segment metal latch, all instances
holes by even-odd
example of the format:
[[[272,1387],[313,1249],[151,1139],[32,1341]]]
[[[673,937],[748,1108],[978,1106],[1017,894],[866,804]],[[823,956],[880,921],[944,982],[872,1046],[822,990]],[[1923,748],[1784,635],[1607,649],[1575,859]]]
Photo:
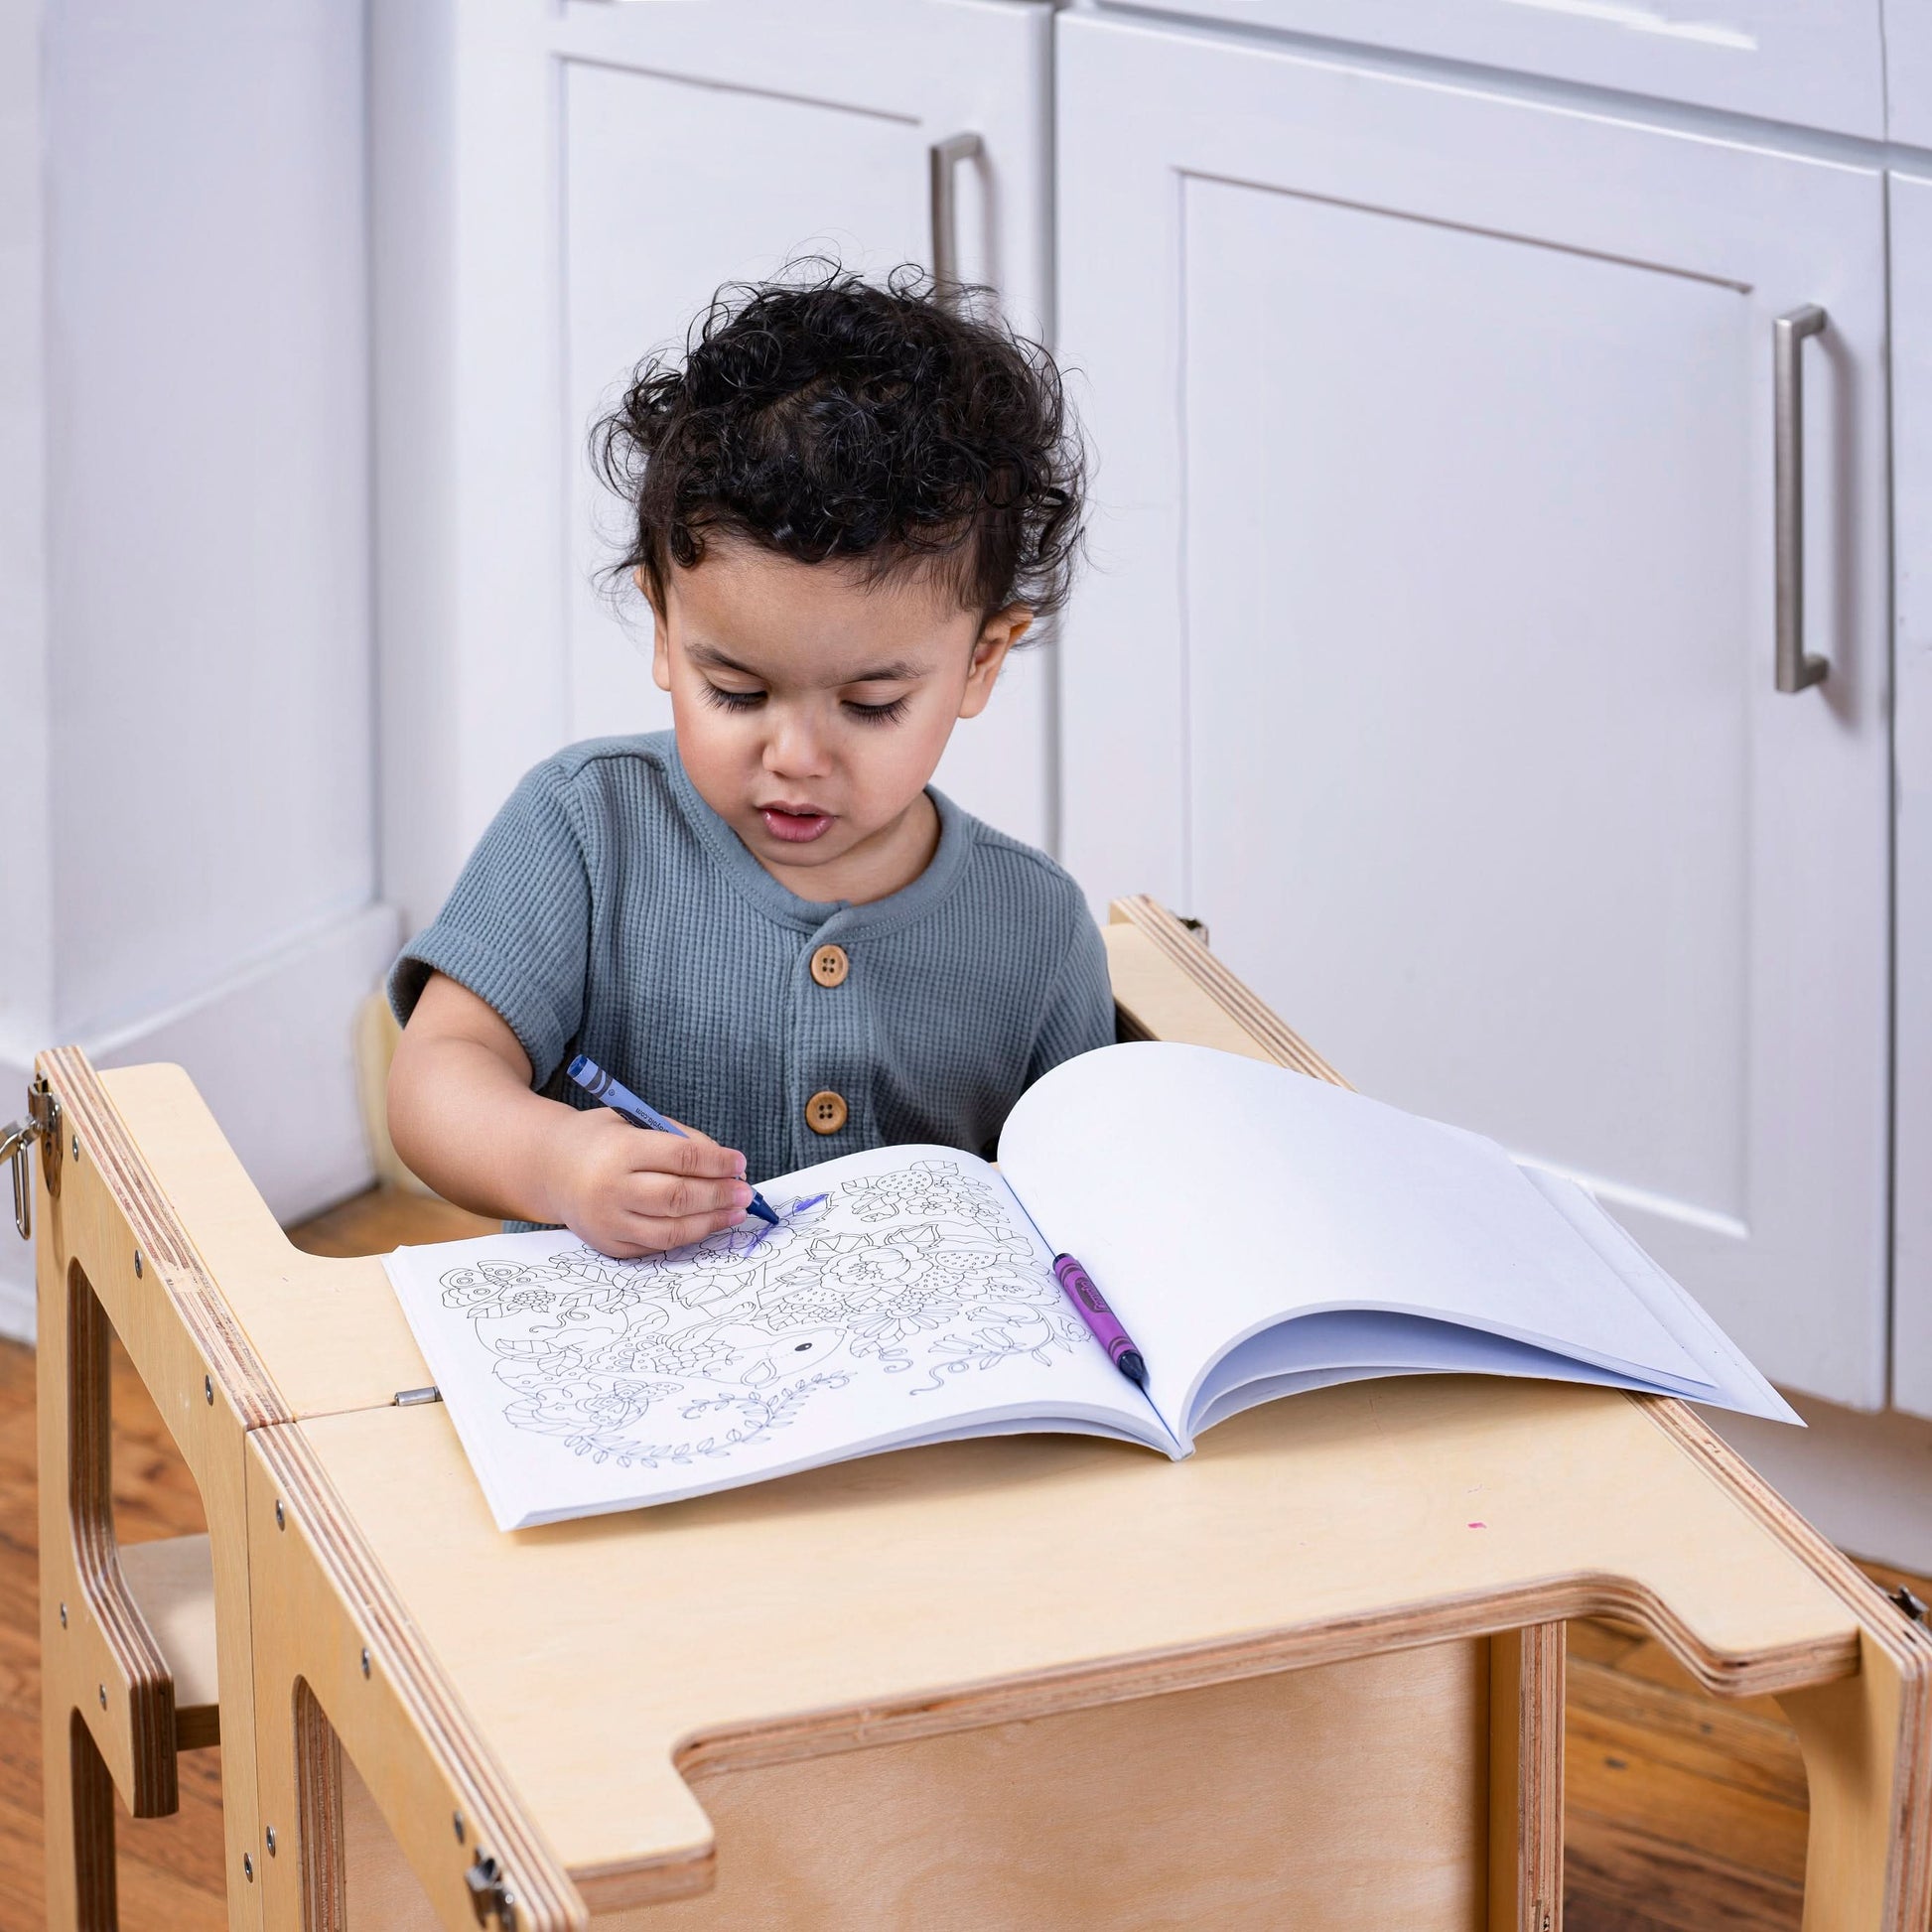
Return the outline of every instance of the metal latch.
[[[503,1932],[512,1932],[516,1922],[516,1897],[502,1876],[498,1863],[494,1858],[480,1854],[465,1874],[479,1924],[483,1923],[492,1913]]]
[[[10,1166],[15,1226],[22,1240],[32,1239],[32,1180],[30,1159],[35,1140],[42,1143],[44,1168],[51,1192],[56,1189],[60,1158],[61,1104],[42,1076],[29,1087],[27,1116],[0,1130],[0,1158]]]

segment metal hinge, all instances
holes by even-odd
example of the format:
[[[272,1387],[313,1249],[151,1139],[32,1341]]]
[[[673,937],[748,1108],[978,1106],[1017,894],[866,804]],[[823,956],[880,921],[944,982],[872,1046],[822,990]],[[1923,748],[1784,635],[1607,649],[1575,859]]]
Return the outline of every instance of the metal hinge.
[[[1889,1600],[1911,1620],[1922,1625],[1926,1624],[1928,1619],[1928,1606],[1909,1587],[1901,1586],[1887,1593]]]
[[[30,1159],[35,1140],[41,1141],[45,1173],[51,1193],[57,1189],[61,1156],[60,1139],[62,1115],[61,1104],[44,1077],[37,1077],[28,1090],[28,1115],[0,1130],[0,1159],[7,1162],[11,1173],[15,1226],[22,1240],[32,1239],[32,1180]]]

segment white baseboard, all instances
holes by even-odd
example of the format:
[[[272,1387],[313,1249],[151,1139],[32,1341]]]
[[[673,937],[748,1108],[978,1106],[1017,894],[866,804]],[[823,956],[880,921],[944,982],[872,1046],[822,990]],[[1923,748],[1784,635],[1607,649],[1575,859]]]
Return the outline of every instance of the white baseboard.
[[[378,983],[399,945],[399,921],[394,907],[365,906],[201,998],[99,1040],[79,1040],[99,1067],[172,1060],[186,1066],[270,1208],[284,1221],[300,1218],[357,1192],[374,1177],[355,1089],[354,1019],[358,1005]],[[31,1251],[0,1226],[0,1334],[31,1341],[35,1307]],[[0,1051],[0,1121],[19,1112],[32,1064],[23,1054]]]
[[[1783,1425],[1710,1411],[1701,1413],[1820,1532],[1849,1552],[1926,1576],[1932,1574],[1932,1423],[1894,1411],[1873,1414],[1844,1409],[1807,1396],[1789,1397],[1809,1425],[1803,1432]]]

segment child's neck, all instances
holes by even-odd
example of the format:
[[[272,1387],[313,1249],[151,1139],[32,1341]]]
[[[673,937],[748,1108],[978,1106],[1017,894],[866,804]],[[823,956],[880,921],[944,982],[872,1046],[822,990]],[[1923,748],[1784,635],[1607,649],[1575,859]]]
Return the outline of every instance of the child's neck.
[[[791,866],[753,853],[762,868],[776,881],[798,897],[810,901],[868,903],[900,892],[923,874],[937,851],[941,833],[940,817],[929,795],[922,789],[899,816],[834,859],[816,866]]]

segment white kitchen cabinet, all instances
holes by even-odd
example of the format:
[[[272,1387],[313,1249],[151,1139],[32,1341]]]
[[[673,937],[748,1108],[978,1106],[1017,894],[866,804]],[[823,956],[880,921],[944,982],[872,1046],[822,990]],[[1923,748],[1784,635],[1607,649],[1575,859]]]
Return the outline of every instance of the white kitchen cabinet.
[[[1890,177],[1891,343],[1892,346],[1896,828],[1894,915],[1896,920],[1893,1399],[1898,1407],[1932,1418],[1932,173]]]
[[[1451,6],[1440,0],[1157,0],[1161,11],[1473,64],[1877,139],[1885,134],[1885,28],[1898,33],[1896,17],[1924,11],[1924,0],[1887,0],[1881,21],[1881,0],[1458,0]]]
[[[429,915],[486,818],[526,766],[569,739],[667,726],[669,705],[648,678],[649,615],[632,596],[615,603],[595,583],[619,506],[592,482],[585,432],[644,353],[674,342],[723,281],[767,275],[797,253],[822,252],[871,271],[931,259],[930,150],[954,134],[978,135],[980,155],[956,164],[958,272],[994,285],[1015,324],[1037,334],[1048,321],[1049,11],[991,0],[835,0],[805,10],[776,0],[682,0],[676,5],[482,0],[470,7],[378,18],[377,95],[379,613],[387,672],[386,854],[394,890],[417,920]],[[1051,842],[1051,677],[1044,653],[1019,659],[987,713],[958,731],[937,781],[962,802],[1025,839]]]
[[[1932,150],[1932,6],[1925,0],[1885,0],[1884,14],[1887,86],[1887,132],[1891,141]]]
[[[1869,167],[1687,133],[1175,29],[1078,14],[1059,23],[1059,324],[1099,457],[1095,559],[1063,639],[1064,854],[1094,897],[1143,889],[1207,921],[1217,951],[1369,1092],[1474,1128],[1588,1182],[1775,1379],[1854,1405],[1884,1400],[1887,1335],[1888,690],[1883,180]],[[1825,682],[1789,695],[1773,689],[1773,321],[1810,304],[1829,313],[1825,334],[1801,345],[1806,646],[1831,664]]]

